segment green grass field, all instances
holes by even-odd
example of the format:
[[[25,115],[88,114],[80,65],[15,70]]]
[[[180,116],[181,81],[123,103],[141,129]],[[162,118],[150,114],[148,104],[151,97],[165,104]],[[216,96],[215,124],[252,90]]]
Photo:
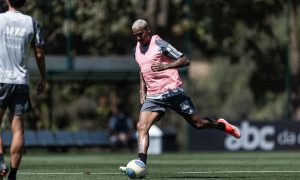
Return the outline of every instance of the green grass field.
[[[148,157],[148,176],[146,179],[202,179],[269,179],[275,180],[290,179],[300,179],[300,151],[288,151],[286,152],[216,152],[178,153],[167,153],[160,155],[152,155]],[[18,180],[94,180],[103,179],[107,180],[130,179],[124,175],[119,173],[118,168],[121,165],[125,165],[129,160],[134,159],[137,155],[130,153],[108,153],[110,152],[88,153],[47,153],[37,154],[29,153],[25,154],[18,174]]]

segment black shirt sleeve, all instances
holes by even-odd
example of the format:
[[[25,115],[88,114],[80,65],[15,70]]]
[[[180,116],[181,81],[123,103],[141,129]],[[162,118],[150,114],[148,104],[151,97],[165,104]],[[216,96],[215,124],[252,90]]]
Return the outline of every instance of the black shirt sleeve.
[[[179,51],[170,44],[167,42],[159,38],[160,39],[156,39],[155,42],[159,47],[161,47],[163,55],[164,55],[171,58],[176,60],[183,56],[183,53]]]
[[[36,19],[32,18],[33,24],[34,34],[34,38],[32,44],[34,46],[41,46],[45,44],[44,38],[41,27],[39,24],[39,23]]]

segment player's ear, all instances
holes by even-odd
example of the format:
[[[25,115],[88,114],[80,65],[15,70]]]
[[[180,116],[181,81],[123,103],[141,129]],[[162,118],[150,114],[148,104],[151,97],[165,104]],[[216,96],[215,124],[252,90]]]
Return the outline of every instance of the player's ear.
[[[151,31],[149,27],[147,27],[146,29],[150,34],[150,30]]]

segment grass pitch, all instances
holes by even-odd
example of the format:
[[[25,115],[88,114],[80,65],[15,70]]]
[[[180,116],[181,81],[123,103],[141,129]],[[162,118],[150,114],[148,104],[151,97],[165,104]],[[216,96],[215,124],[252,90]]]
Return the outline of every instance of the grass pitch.
[[[172,179],[239,179],[270,179],[274,180],[291,179],[300,179],[300,151],[288,151],[284,152],[208,152],[186,153],[165,153],[161,155],[149,155],[148,160],[148,175],[146,179],[161,179],[165,180]],[[100,179],[109,180],[129,179],[128,177],[120,173],[118,169],[119,165],[124,165],[132,159],[136,158],[136,154],[128,153],[108,153],[110,152],[88,153],[65,153],[61,154],[53,153],[34,154],[28,153],[24,155],[18,175],[18,180],[96,180]]]

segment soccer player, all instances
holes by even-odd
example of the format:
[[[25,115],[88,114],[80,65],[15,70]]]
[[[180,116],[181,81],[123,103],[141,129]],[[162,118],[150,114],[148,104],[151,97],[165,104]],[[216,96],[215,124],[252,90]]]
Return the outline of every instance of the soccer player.
[[[13,135],[10,149],[10,170],[8,176],[8,180],[15,180],[17,171],[21,161],[24,144],[24,124],[22,116],[25,113],[29,112],[32,108],[29,95],[29,73],[27,67],[27,63],[31,46],[33,48],[41,79],[37,85],[37,95],[41,94],[45,89],[46,84],[45,59],[43,47],[44,41],[38,21],[27,15],[22,14],[18,9],[22,7],[25,4],[26,0],[6,0],[6,4],[8,5],[8,11],[0,14],[0,125],[4,114],[8,108],[10,117],[12,132]],[[0,171],[1,176],[6,176],[8,172],[8,168],[4,160],[3,155],[2,139],[0,137]]]
[[[149,145],[149,130],[152,125],[162,117],[168,108],[171,108],[184,118],[187,122],[197,129],[212,128],[218,129],[227,133],[237,138],[240,138],[240,132],[237,127],[230,124],[225,119],[202,118],[195,108],[191,100],[182,87],[182,82],[178,72],[177,68],[184,67],[189,65],[189,59],[182,53],[174,48],[172,45],[165,41],[157,35],[152,35],[147,21],[140,19],[134,22],[132,26],[132,33],[137,41],[136,47],[134,49],[134,56],[140,68],[140,102],[142,105],[137,125],[138,137],[138,158],[146,164],[147,164],[147,152]],[[127,173],[127,168],[121,166],[120,169],[123,173]]]

